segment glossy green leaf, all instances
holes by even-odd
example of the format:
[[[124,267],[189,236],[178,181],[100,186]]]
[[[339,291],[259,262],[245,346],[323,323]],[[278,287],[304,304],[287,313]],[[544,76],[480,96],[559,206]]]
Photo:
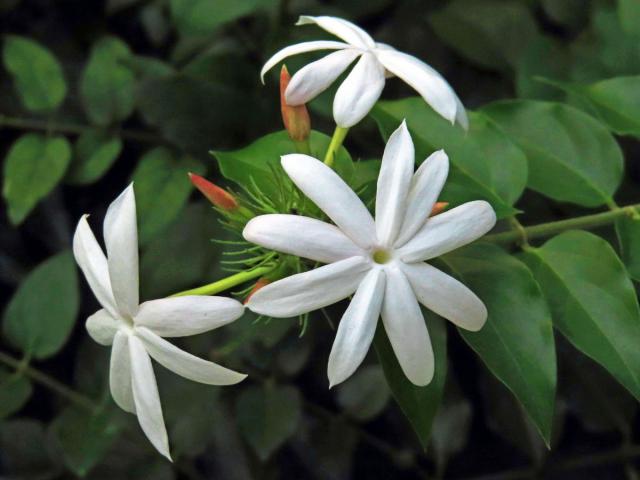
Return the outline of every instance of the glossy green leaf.
[[[98,130],[90,130],[81,134],[78,138],[74,146],[74,156],[65,179],[68,183],[81,185],[93,183],[101,178],[111,167],[122,151],[123,143],[120,138]]]
[[[617,5],[619,19],[623,30],[626,33],[640,38],[640,2],[637,0],[617,0],[618,6]]]
[[[511,390],[535,424],[547,444],[550,442],[553,416],[556,384],[556,360],[551,315],[539,286],[526,265],[496,246],[484,244],[475,244],[449,254],[442,258],[456,276],[482,299],[488,310],[488,318],[484,327],[477,333],[459,329],[463,338],[485,363],[491,372]]]
[[[10,372],[3,368],[0,368],[0,420],[1,420],[19,411],[31,396],[33,388],[30,380],[23,375],[14,372]]]
[[[121,40],[115,37],[104,37],[93,46],[89,60],[82,74],[80,86],[80,91],[85,111],[92,123],[103,126],[107,126],[125,119],[133,112],[135,106],[134,97],[135,77],[133,71],[122,63],[131,57],[131,52],[128,46]]]
[[[412,384],[405,376],[397,360],[383,327],[379,323],[374,340],[374,346],[392,394],[394,398],[409,421],[423,448],[427,448],[435,416],[442,401],[447,370],[447,347],[446,342],[447,334],[446,325],[442,319],[429,312],[423,310],[427,322],[435,358],[435,371],[433,380],[429,385],[422,387]]]
[[[96,413],[77,407],[68,407],[50,424],[50,430],[61,448],[63,460],[67,467],[78,476],[83,477],[97,464],[101,461],[122,430],[123,424],[120,414],[115,408],[100,411]]]
[[[382,368],[376,365],[372,365],[361,368],[357,371],[342,384],[337,387],[337,401],[341,408],[350,416],[360,421],[368,421],[379,415],[385,408],[390,397],[390,393]]]
[[[405,118],[416,148],[416,160],[419,165],[431,152],[443,148],[450,158],[451,166],[448,180],[440,199],[450,202],[454,206],[473,200],[484,199],[491,203],[500,218],[513,215],[516,211],[512,206],[523,192],[527,178],[527,162],[523,153],[498,129],[484,115],[470,112],[470,131],[465,133],[459,126],[454,126],[438,115],[420,98],[409,98],[404,100],[379,102],[374,109],[372,114],[384,136],[388,137]]]
[[[250,187],[254,182],[267,197],[275,197],[280,193],[278,185],[273,178],[274,172],[282,172],[280,164],[280,156],[287,154],[296,153],[294,145],[284,130],[266,135],[248,146],[238,150],[225,152],[219,151],[213,152],[219,163],[222,174],[228,179],[243,187]],[[335,159],[335,167],[337,171],[345,181],[350,182],[353,176],[353,163],[349,154],[342,146]],[[330,142],[330,136],[312,130],[310,137],[311,155],[319,159],[323,158]]]
[[[3,196],[7,203],[9,220],[16,225],[22,222],[41,199],[45,197],[58,183],[62,179],[71,159],[71,148],[65,137],[48,137],[38,134],[31,133],[20,136],[11,147],[4,160],[4,173]]]
[[[260,7],[269,4],[263,0],[217,0],[214,2],[210,0],[171,0],[170,5],[171,13],[173,20],[180,32],[186,35],[205,35],[211,33],[224,24],[250,14]]]
[[[635,217],[629,216],[624,216],[616,219],[615,228],[619,244],[620,256],[625,265],[630,276],[636,281],[640,281],[640,216]]]
[[[140,242],[144,243],[150,240],[172,222],[180,213],[193,189],[188,177],[188,172],[203,173],[203,166],[195,160],[186,156],[177,159],[167,148],[159,147],[146,153],[140,160],[132,176],[136,197]]]
[[[47,358],[58,352],[65,344],[75,323],[79,307],[78,283],[76,266],[71,252],[63,252],[50,258],[36,267],[23,281],[11,299],[4,313],[3,330],[10,342],[25,354],[40,359]]]
[[[564,43],[551,37],[542,36],[529,43],[517,60],[515,81],[517,97],[522,98],[548,100],[563,100],[565,96],[563,92],[545,82],[541,81],[540,78],[566,78],[569,74],[571,63],[569,50]],[[554,4],[559,2],[553,0]],[[541,62],[542,57],[545,61]]]
[[[430,15],[429,22],[436,33],[444,42],[468,60],[488,68],[505,69],[514,63],[520,53],[537,34],[536,22],[525,4],[508,0],[452,0],[443,8]]]
[[[541,247],[528,250],[524,258],[530,266],[543,289],[551,308],[555,327],[577,348],[603,366],[638,399],[640,399],[640,349],[636,348],[640,341],[640,311],[634,287],[622,263],[608,243],[599,237],[583,231],[568,231],[550,240]]]
[[[58,107],[65,98],[67,91],[67,86],[61,66],[57,60],[50,51],[38,43],[28,38],[11,35],[4,38],[3,59],[5,67],[12,75],[17,89],[22,102],[27,109],[38,112],[51,111]]]
[[[299,426],[301,414],[301,400],[298,390],[290,386],[267,385],[261,386],[250,386],[241,392],[237,402],[237,415],[241,433],[262,461],[266,460],[293,435]]]
[[[612,202],[612,198],[620,183],[623,172],[623,159],[621,151],[615,140],[604,126],[590,116],[568,105],[550,102],[519,100],[495,102],[480,110],[490,117],[526,153],[529,164],[529,187],[557,201],[569,202],[588,207],[595,207]]]

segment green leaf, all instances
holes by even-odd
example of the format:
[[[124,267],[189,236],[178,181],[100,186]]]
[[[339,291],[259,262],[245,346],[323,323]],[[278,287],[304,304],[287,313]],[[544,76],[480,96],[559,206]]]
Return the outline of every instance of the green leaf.
[[[140,242],[144,243],[150,240],[177,218],[187,201],[192,190],[192,186],[188,178],[188,172],[203,173],[203,167],[199,162],[187,156],[177,158],[167,149],[163,147],[158,147],[146,153],[140,160],[132,176],[135,188],[139,227]]]
[[[618,7],[617,7],[620,23],[624,32],[632,36],[640,37],[640,2],[637,0],[618,0]]]
[[[126,119],[133,111],[135,106],[134,97],[135,78],[134,74],[123,62],[131,58],[131,52],[128,46],[121,40],[115,37],[104,37],[93,46],[89,60],[82,74],[80,86],[80,91],[86,114],[92,123],[102,126],[108,126]]]
[[[223,152],[219,151],[213,152],[219,164],[222,174],[239,185],[248,188],[254,182],[265,195],[274,197],[279,194],[278,186],[273,179],[273,172],[281,172],[280,159],[281,155],[295,153],[295,147],[285,131],[281,131],[268,134],[255,141],[248,146],[238,150]],[[345,181],[350,182],[353,176],[353,163],[347,150],[341,147],[336,155],[335,166],[336,170]],[[312,130],[310,137],[311,156],[322,159],[330,143],[330,136]]]
[[[65,344],[73,328],[79,309],[78,283],[75,263],[71,252],[65,251],[50,258],[36,267],[23,281],[9,303],[3,317],[3,330],[8,339],[25,354],[40,359],[48,358],[58,352]]]
[[[27,216],[40,200],[46,196],[58,183],[62,178],[71,159],[71,149],[65,137],[46,137],[42,135],[30,133],[22,136],[12,145],[5,159],[4,170],[3,196],[7,202],[9,218],[14,225],[20,224]]]
[[[526,46],[516,63],[516,92],[518,97],[525,98],[547,100],[563,100],[565,94],[547,83],[540,80],[540,77],[554,78],[566,78],[569,74],[569,69],[571,62],[569,51],[565,44],[551,37],[541,36]],[[541,62],[542,57],[545,61]],[[558,3],[554,0],[554,4]]]
[[[484,115],[470,112],[470,131],[465,133],[461,128],[452,125],[429,108],[421,98],[409,98],[397,101],[379,101],[372,113],[383,135],[387,137],[406,119],[416,148],[417,162],[421,163],[431,152],[443,148],[451,160],[451,169],[447,183],[440,198],[449,202],[454,206],[473,200],[484,199],[491,203],[500,219],[518,212],[512,206],[523,192],[527,178],[527,163],[524,154],[497,128]]]
[[[640,281],[640,216],[623,216],[615,220],[615,228],[619,244],[620,256],[625,265],[630,276],[636,281]]]
[[[503,70],[514,64],[521,52],[537,35],[536,23],[529,9],[521,3],[501,0],[453,0],[444,7],[429,16],[429,23],[439,37],[457,52],[468,60],[484,67]]]
[[[118,418],[119,413],[115,409],[103,410],[95,413],[76,407],[68,407],[50,424],[50,430],[59,444],[64,462],[69,469],[78,476],[83,477],[96,465],[100,462],[122,430],[123,426],[122,420]]]
[[[547,444],[550,442],[556,384],[556,359],[551,316],[539,286],[526,265],[496,246],[485,244],[475,244],[449,254],[442,258],[460,280],[482,299],[488,310],[488,318],[484,327],[478,332],[471,332],[459,329],[461,336],[485,363],[491,372],[511,390],[531,418]]]
[[[122,151],[123,143],[120,138],[99,130],[90,130],[81,134],[78,138],[74,146],[74,157],[65,179],[70,184],[84,185],[92,183],[100,179],[111,167]]]
[[[170,5],[172,18],[174,23],[182,34],[187,35],[206,35],[211,33],[224,24],[232,21],[252,13],[260,7],[269,4],[263,0],[217,0],[213,2],[209,0],[171,0]]]
[[[240,431],[262,461],[266,460],[295,433],[300,423],[301,411],[301,400],[298,390],[290,386],[267,385],[261,386],[251,386],[242,391],[237,401],[237,412]]]
[[[429,443],[432,426],[443,396],[447,368],[446,325],[442,319],[427,311],[423,310],[428,326],[435,358],[435,372],[433,380],[429,385],[422,387],[412,384],[405,376],[397,360],[383,327],[379,324],[374,339],[374,346],[392,394],[394,398],[411,424],[422,446],[426,449]]]
[[[33,40],[23,37],[11,35],[5,37],[3,52],[3,59],[5,67],[12,75],[22,102],[27,109],[38,112],[52,111],[61,104],[67,94],[67,85],[60,64],[50,51]]]
[[[603,366],[640,401],[640,351],[637,347],[640,341],[640,310],[633,285],[627,274],[624,266],[610,245],[598,236],[582,231],[570,231],[559,235],[545,243],[542,247],[528,250],[524,258],[530,266],[543,289],[551,308],[555,327],[578,349]]]
[[[8,372],[5,368],[0,368],[0,421],[19,411],[31,396],[33,388],[30,380],[24,376],[16,373]]]
[[[481,110],[498,124],[526,154],[529,162],[529,187],[557,201],[571,202],[588,208],[612,203],[612,198],[620,183],[623,172],[623,158],[620,148],[606,128],[593,118],[577,109],[560,103],[520,100],[494,102]]]
[[[339,405],[348,415],[357,420],[365,422],[371,420],[380,414],[386,407],[390,396],[390,392],[386,382],[382,368],[376,365],[371,365],[360,369],[353,374],[349,379],[337,388],[337,400]]]

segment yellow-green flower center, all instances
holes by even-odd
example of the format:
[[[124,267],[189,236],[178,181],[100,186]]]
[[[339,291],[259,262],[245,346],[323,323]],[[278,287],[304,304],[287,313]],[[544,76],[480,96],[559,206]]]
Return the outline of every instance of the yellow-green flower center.
[[[385,250],[377,250],[373,252],[373,261],[379,264],[384,264],[391,260],[391,256],[389,252]]]

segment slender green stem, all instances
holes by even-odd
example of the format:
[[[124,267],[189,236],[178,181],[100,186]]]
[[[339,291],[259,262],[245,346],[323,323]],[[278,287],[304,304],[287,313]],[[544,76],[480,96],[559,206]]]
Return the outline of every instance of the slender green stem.
[[[626,216],[637,218],[637,209],[640,208],[640,203],[619,208],[606,212],[578,217],[531,226],[525,227],[521,226],[513,230],[485,236],[482,240],[503,244],[507,244],[519,241],[528,241],[537,238],[550,236],[571,229],[590,229],[611,224],[618,218]]]
[[[23,130],[34,130],[72,135],[79,135],[88,131],[95,130],[96,127],[84,124],[66,123],[59,123],[45,120],[17,117],[11,117],[0,115],[0,127],[5,127]],[[142,131],[120,130],[116,133],[124,138],[142,143],[161,144],[167,144],[166,140],[152,133]]]
[[[0,362],[5,364],[14,369],[19,373],[22,373],[36,382],[55,392],[75,404],[83,408],[93,411],[99,408],[92,400],[68,387],[50,376],[36,369],[25,364],[21,361],[3,352],[0,352]]]
[[[262,276],[274,270],[274,265],[267,265],[250,270],[237,273],[230,276],[207,285],[206,285],[171,295],[171,297],[190,295],[213,295],[248,281]]]
[[[337,152],[342,145],[350,128],[343,127],[337,126],[332,137],[324,159],[324,163],[330,167],[334,167],[333,166]]]

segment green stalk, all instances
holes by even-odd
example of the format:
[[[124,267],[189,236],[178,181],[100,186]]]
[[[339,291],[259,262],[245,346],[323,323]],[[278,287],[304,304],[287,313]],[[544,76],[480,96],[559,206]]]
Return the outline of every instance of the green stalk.
[[[274,265],[268,265],[245,271],[240,272],[212,283],[199,287],[174,294],[170,297],[175,297],[189,295],[214,295],[233,287],[253,279],[258,278],[274,270]]]
[[[349,128],[337,126],[336,127],[329,146],[325,155],[324,162],[328,166],[333,168],[333,166],[337,152],[342,145],[347,134],[349,130]]]

